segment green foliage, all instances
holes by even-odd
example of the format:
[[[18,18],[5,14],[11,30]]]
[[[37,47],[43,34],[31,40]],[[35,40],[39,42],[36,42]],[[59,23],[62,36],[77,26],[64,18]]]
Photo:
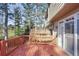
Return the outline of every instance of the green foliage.
[[[21,16],[20,8],[18,7],[17,6],[14,10],[15,20],[15,35],[20,35],[20,28]]]

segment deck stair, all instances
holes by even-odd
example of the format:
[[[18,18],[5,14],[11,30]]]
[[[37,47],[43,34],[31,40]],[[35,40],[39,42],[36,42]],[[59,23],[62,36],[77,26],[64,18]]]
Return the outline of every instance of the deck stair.
[[[45,29],[37,29],[39,30],[32,29],[29,36],[30,36],[29,39],[31,42],[36,42],[40,43],[38,42],[45,43],[49,43],[53,41],[54,41],[53,36],[51,35],[49,30]]]

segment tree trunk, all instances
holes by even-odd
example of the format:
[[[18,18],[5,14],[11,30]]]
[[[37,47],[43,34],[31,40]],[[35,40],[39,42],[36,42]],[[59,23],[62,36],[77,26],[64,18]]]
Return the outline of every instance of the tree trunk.
[[[4,6],[5,8],[3,13],[4,13],[3,26],[3,35],[5,40],[9,39],[8,38],[8,12],[7,3],[5,3]]]

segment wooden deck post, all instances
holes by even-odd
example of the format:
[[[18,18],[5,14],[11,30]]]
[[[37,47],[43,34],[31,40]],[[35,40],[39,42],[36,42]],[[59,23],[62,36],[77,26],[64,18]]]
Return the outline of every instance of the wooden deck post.
[[[1,56],[6,56],[6,43],[3,39],[1,42],[0,40],[1,48]]]

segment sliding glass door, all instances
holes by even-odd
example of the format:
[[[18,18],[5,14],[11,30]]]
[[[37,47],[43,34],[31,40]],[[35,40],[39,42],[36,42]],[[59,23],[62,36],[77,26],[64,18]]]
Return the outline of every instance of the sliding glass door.
[[[78,55],[79,57],[79,21],[78,17],[74,15],[74,17],[70,17],[68,18],[63,22],[59,22],[59,26],[57,27],[59,27],[59,31],[57,32],[59,32],[58,36],[59,40],[58,38],[59,41],[58,41],[61,47],[63,48],[63,46],[65,50],[69,53],[73,55]]]
[[[70,21],[72,20],[68,21],[65,23],[65,48],[70,54],[74,55],[74,21]]]

